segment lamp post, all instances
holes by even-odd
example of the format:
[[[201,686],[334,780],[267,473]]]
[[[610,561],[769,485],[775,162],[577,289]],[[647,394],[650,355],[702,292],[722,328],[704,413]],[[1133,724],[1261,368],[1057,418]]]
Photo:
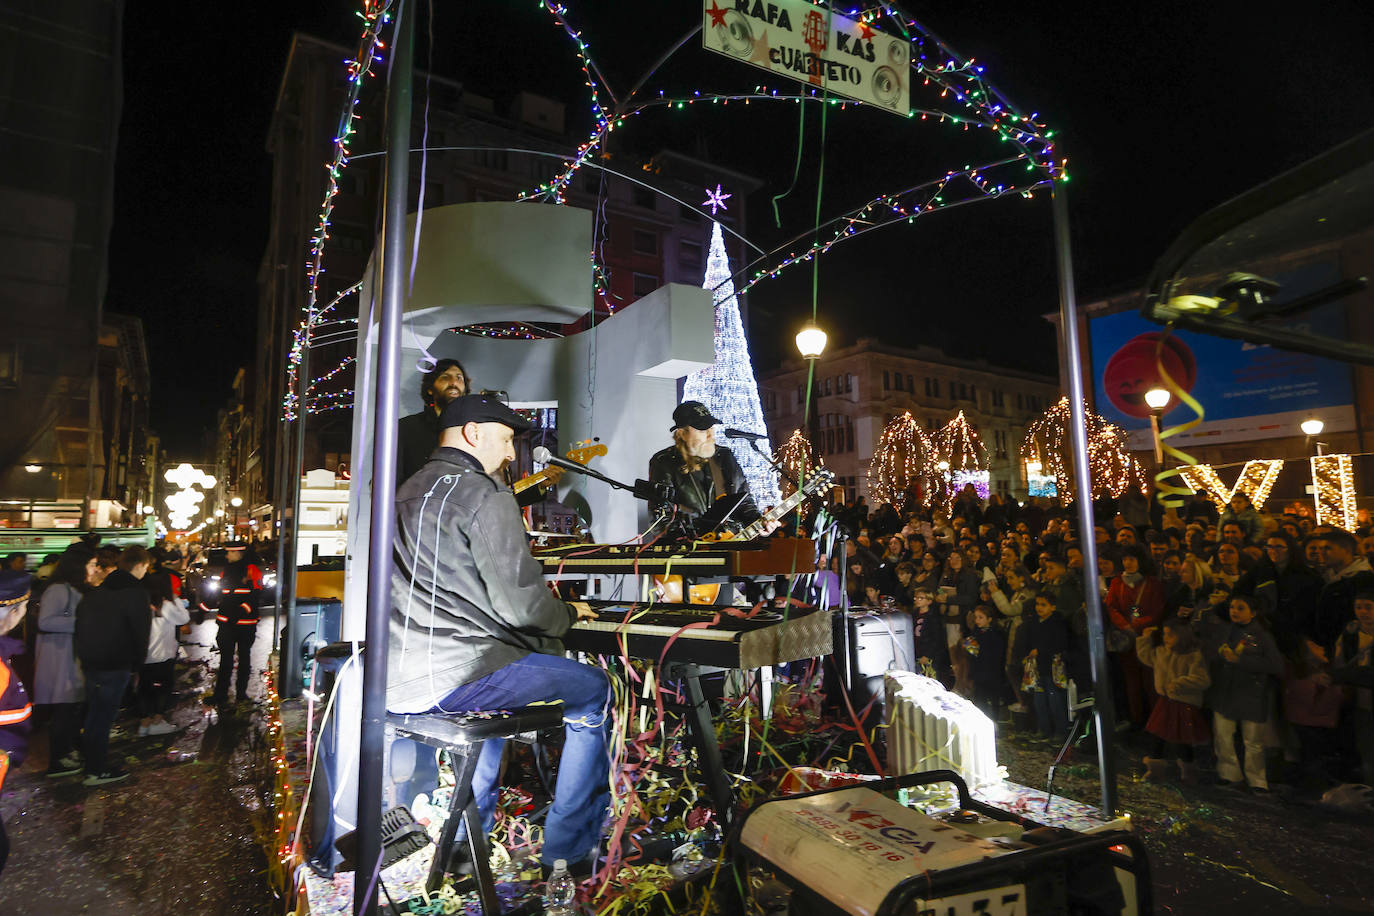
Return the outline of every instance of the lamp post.
[[[237,540],[238,534],[237,527],[239,514],[238,509],[242,506],[243,502],[241,497],[235,495],[230,500],[230,504],[233,509],[232,520],[232,531],[233,529],[232,539]]]
[[[1324,429],[1324,421],[1319,418],[1313,417],[1305,420],[1300,424],[1300,428],[1307,438],[1307,451],[1311,454],[1313,445],[1313,437],[1321,434]],[[1319,441],[1315,443],[1316,455],[1322,455],[1325,443]]]
[[[796,335],[795,341],[801,356],[805,359],[814,361],[820,357],[824,351],[828,338],[826,332],[810,320]]]
[[[1170,403],[1171,394],[1167,389],[1156,387],[1147,391],[1144,396],[1145,403],[1151,408],[1150,419],[1156,467],[1163,469],[1163,458],[1162,441],[1160,435],[1160,418]]]

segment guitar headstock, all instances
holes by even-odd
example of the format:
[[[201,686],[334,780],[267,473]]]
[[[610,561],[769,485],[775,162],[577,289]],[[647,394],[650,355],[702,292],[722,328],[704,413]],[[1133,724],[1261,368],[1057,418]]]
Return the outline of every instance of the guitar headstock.
[[[594,457],[606,455],[608,451],[607,447],[603,442],[581,447],[575,447],[571,449],[566,453],[566,458],[579,464],[584,464]]]

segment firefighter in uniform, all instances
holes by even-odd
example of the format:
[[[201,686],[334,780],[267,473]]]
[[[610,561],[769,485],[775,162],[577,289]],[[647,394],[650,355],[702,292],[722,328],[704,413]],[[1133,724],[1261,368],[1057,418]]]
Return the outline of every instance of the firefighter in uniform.
[[[10,663],[11,657],[24,651],[24,641],[7,635],[19,625],[25,615],[32,578],[25,572],[4,569],[0,571],[0,787],[11,768],[18,770],[26,755],[33,708],[22,682],[15,674]],[[9,840],[2,820],[0,820],[0,871],[9,855]]]
[[[217,642],[220,653],[220,662],[212,701],[217,705],[227,704],[229,680],[236,653],[238,657],[236,684],[236,699],[241,702],[248,699],[247,690],[251,669],[251,650],[259,620],[259,602],[264,580],[261,569],[245,557],[246,544],[236,541],[226,546],[227,564],[220,580],[220,599],[216,619],[219,627]]]

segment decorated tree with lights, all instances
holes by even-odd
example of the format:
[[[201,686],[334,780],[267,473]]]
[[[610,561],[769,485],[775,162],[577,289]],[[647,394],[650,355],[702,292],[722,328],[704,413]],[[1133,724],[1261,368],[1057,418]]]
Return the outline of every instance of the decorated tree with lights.
[[[1106,495],[1119,498],[1129,487],[1135,486],[1143,495],[1147,490],[1146,471],[1127,449],[1127,438],[1123,431],[1084,406],[1092,498],[1096,499]],[[1039,465],[1041,475],[1055,478],[1058,497],[1063,505],[1069,505],[1075,497],[1075,486],[1073,478],[1073,451],[1070,430],[1071,412],[1068,397],[1063,398],[1047,410],[1028,427],[1021,451],[1022,460],[1028,465]]]
[[[885,426],[871,461],[869,475],[870,482],[869,489],[875,507],[886,502],[900,509],[905,505],[913,489],[918,489],[922,502],[928,502],[928,488],[921,486],[932,469],[932,443],[908,411],[901,416],[896,417]]]
[[[725,426],[751,431],[765,430],[763,414],[743,328],[720,224],[715,221],[703,287],[713,291],[714,311],[714,343],[715,361],[711,366],[688,375],[684,389],[684,400],[701,400]],[[747,447],[733,450],[745,473],[754,500],[761,508],[778,503],[779,496],[776,474],[763,456],[772,451],[766,437],[758,442],[762,455]],[[721,194],[717,188],[716,205],[722,205]]]
[[[966,484],[972,483],[980,498],[985,499],[989,496],[989,476],[986,469],[987,451],[974,427],[969,423],[962,410],[954,418],[931,437],[934,467],[937,479],[946,484],[946,503],[951,502]]]
[[[773,456],[773,461],[785,471],[793,480],[802,481],[810,477],[823,462],[816,459],[810,440],[798,429],[777,449]],[[780,495],[785,499],[797,489],[785,476],[779,479]],[[812,500],[808,500],[804,510],[809,511]]]

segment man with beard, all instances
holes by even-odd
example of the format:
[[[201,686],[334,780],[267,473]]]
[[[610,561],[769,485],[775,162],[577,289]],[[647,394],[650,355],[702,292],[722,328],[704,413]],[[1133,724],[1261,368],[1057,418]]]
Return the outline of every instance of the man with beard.
[[[716,444],[714,427],[722,422],[700,401],[685,401],[675,409],[671,428],[674,444],[653,455],[649,463],[650,482],[670,484],[674,494],[673,501],[657,501],[650,504],[651,515],[661,515],[671,519],[667,533],[670,538],[687,540],[708,532],[696,530],[699,520],[720,498],[729,496],[735,505],[726,522],[728,529],[737,530],[758,520],[761,514],[748,491],[748,483],[743,470],[730,449]],[[773,521],[765,533],[771,533],[778,525]]]
[[[441,431],[440,417],[446,405],[467,393],[468,381],[465,370],[456,359],[440,359],[434,368],[421,377],[421,394],[424,405],[419,412],[402,418],[399,422],[396,487],[398,487],[425,465],[438,444]]]
[[[445,406],[469,392],[469,379],[463,366],[456,359],[439,359],[434,368],[421,377],[421,395],[425,405],[420,412],[404,417],[399,421],[397,452],[397,489],[428,462],[439,443],[442,428],[441,417]],[[547,470],[548,483],[526,488],[516,496],[517,504],[522,508],[541,501],[548,495],[547,487],[558,482],[564,472],[561,468],[552,467]]]

